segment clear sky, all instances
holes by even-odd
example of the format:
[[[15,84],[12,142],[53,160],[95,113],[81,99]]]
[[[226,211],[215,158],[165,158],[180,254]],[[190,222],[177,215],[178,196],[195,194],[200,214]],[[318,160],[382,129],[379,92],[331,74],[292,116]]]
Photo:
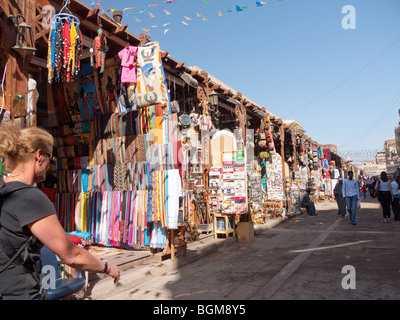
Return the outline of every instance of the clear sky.
[[[162,50],[168,51],[173,58],[187,66],[196,65],[208,72],[250,99],[284,119],[296,119],[304,126],[307,135],[320,144],[335,144],[343,151],[351,150],[356,153],[360,151],[382,149],[385,139],[394,137],[394,127],[399,124],[400,92],[400,0],[265,0],[263,6],[257,6],[255,0],[176,0],[169,3],[165,0],[100,0],[100,8],[112,17],[111,9],[119,9],[125,13],[121,24],[128,24],[128,30],[137,36],[146,29],[153,41],[159,41]],[[97,7],[98,0],[82,0],[90,7]],[[351,11],[345,10],[347,5],[353,6]]]

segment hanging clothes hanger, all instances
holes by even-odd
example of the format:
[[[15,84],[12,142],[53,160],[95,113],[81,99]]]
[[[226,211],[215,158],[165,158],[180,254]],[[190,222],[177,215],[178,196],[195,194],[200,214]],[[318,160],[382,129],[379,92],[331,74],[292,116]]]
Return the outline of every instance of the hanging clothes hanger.
[[[70,0],[64,0],[64,4],[59,13],[55,14],[52,19],[50,24],[51,26],[53,22],[66,21],[67,21],[70,26],[73,22],[75,25],[75,26],[79,26],[80,22],[80,21],[77,17],[73,15],[69,9],[66,7],[70,4]]]

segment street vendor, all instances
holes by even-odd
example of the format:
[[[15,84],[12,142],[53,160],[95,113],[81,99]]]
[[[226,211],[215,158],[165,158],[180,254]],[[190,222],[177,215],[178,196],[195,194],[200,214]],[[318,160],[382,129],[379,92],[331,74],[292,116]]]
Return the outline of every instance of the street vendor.
[[[300,201],[300,205],[302,208],[306,208],[308,215],[309,213],[312,217],[313,216],[317,215],[315,206],[313,201],[311,200],[310,195],[312,191],[312,189],[311,188],[307,188],[306,192],[302,195]]]

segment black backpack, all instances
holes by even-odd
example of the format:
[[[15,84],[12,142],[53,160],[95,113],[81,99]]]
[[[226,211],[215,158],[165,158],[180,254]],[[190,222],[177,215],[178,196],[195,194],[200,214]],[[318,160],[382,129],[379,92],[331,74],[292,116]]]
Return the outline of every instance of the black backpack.
[[[31,243],[35,243],[36,239],[34,235],[30,236],[26,242],[17,250],[12,247],[5,235],[1,230],[1,224],[0,227],[0,250],[4,251],[4,252],[8,257],[10,259],[5,266],[0,269],[0,274],[6,270],[12,263],[16,262],[20,267],[14,268],[13,273],[17,272],[17,273],[21,272],[20,268],[24,268],[22,264],[26,257],[22,258],[20,257],[23,252],[26,256],[28,253],[28,249]],[[5,186],[4,178],[0,175],[0,216],[1,214],[1,207],[3,199],[3,195],[1,192]],[[9,194],[18,190],[32,187],[28,185],[19,185],[8,191],[8,195]]]

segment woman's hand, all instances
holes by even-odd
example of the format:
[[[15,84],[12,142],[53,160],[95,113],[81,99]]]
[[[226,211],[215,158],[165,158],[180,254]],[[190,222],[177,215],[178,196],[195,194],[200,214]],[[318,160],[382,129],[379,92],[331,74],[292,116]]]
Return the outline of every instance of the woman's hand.
[[[108,264],[108,268],[106,272],[106,276],[107,275],[113,278],[114,278],[114,284],[117,284],[119,281],[120,277],[120,273],[119,269],[116,265],[110,264]]]

